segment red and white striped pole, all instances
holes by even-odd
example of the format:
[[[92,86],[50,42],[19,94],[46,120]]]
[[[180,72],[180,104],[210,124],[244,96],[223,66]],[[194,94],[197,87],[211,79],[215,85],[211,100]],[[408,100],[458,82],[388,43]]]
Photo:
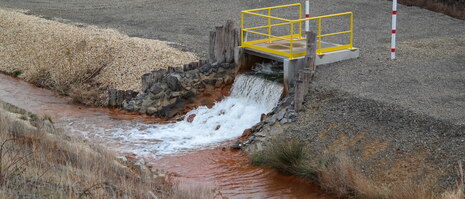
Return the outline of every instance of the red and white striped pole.
[[[306,0],[305,5],[305,17],[308,18],[310,17],[310,7],[309,0]],[[310,31],[309,24],[309,20],[306,20],[305,23],[305,31],[308,32]]]
[[[397,0],[393,0],[392,18],[392,29],[391,50],[391,59],[395,59],[396,57],[396,28],[397,8]]]

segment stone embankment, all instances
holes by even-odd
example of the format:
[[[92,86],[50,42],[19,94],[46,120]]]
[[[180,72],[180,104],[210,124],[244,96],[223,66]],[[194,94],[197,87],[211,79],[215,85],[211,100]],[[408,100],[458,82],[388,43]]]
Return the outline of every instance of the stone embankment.
[[[251,153],[262,150],[264,145],[275,135],[283,134],[283,130],[282,125],[298,121],[299,114],[295,110],[294,105],[295,93],[295,89],[293,86],[289,91],[288,95],[281,99],[278,105],[270,112],[261,116],[261,121],[249,129],[246,129],[241,137],[232,147],[234,149],[243,149],[249,153]]]
[[[178,114],[182,114],[186,109],[188,104],[194,103],[194,98],[200,96],[205,93],[213,93],[216,89],[223,90],[233,83],[234,78],[235,64],[223,63],[221,64],[206,64],[196,69],[185,71],[180,68],[178,68],[172,72],[161,69],[142,76],[143,86],[143,91],[131,99],[127,99],[122,102],[121,106],[124,110],[133,111],[141,113],[160,117],[171,118]],[[117,100],[109,100],[112,102]],[[207,103],[201,105],[209,105]]]
[[[236,70],[236,64],[234,64],[234,49],[239,45],[238,30],[234,26],[232,21],[228,21],[225,26],[220,26],[210,33],[209,61],[192,62],[181,67],[170,67],[167,69],[159,69],[141,76],[141,91],[111,89],[108,93],[108,105],[112,107],[118,107],[126,110],[159,117],[170,118],[183,114],[199,105],[213,106],[214,102],[229,94],[229,89],[234,81]]]

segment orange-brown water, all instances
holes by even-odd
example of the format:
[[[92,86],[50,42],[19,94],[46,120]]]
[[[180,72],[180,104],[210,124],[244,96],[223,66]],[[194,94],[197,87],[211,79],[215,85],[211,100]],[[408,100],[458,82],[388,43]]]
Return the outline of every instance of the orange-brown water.
[[[325,194],[316,186],[305,180],[280,174],[271,169],[257,167],[250,164],[248,158],[240,151],[229,150],[230,142],[225,142],[215,148],[205,149],[177,155],[158,157],[154,154],[155,159],[149,161],[156,168],[177,174],[176,179],[180,181],[183,186],[200,183],[215,187],[224,196],[231,198],[319,198],[335,198]],[[128,148],[126,152],[136,148],[138,144],[149,144],[147,143],[131,143],[118,138],[110,137],[111,131],[106,131],[116,127],[122,129],[142,123],[167,123],[163,120],[115,109],[90,107],[72,104],[72,99],[60,96],[46,89],[42,89],[20,80],[0,74],[0,99],[4,101],[40,115],[51,115],[57,126],[62,127],[72,133],[83,135],[88,139],[95,142],[104,144],[112,150],[120,152],[122,148]]]

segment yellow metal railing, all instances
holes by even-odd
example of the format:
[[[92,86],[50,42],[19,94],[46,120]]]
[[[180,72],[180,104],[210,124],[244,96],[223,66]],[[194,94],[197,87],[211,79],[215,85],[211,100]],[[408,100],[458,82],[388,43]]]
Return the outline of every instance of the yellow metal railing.
[[[326,53],[334,51],[347,49],[352,50],[353,49],[353,12],[348,12],[322,16],[307,18],[302,18],[302,6],[299,2],[295,4],[284,5],[241,11],[241,47],[246,47],[255,49],[266,52],[283,56],[293,59],[296,57],[305,56],[306,52],[294,52],[294,43],[297,41],[305,40],[302,34],[302,26],[303,22],[317,20],[318,27],[317,28],[317,48],[316,53],[319,55],[323,55]],[[350,18],[350,29],[346,31],[337,32],[325,34],[322,34],[322,19],[341,16],[346,16],[347,14]],[[350,41],[348,44],[322,48],[322,38],[342,34],[350,34]],[[273,16],[271,15],[271,11],[275,9],[287,8],[290,7],[298,7],[299,19],[295,20],[291,20]],[[267,25],[245,28],[244,21],[245,15],[252,15],[267,19]],[[257,44],[264,43],[270,43],[278,40],[284,40],[289,41],[289,47],[288,51],[278,50],[273,49],[262,46],[258,46]],[[285,26],[289,24],[289,34],[284,36],[278,36],[272,35],[272,27]],[[267,39],[261,39],[246,41],[246,34],[250,33],[267,37]],[[279,21],[282,23],[271,24],[271,19]],[[259,11],[267,11],[267,15],[255,13]],[[261,29],[267,29],[267,33],[257,32]],[[297,25],[298,33],[294,32]]]

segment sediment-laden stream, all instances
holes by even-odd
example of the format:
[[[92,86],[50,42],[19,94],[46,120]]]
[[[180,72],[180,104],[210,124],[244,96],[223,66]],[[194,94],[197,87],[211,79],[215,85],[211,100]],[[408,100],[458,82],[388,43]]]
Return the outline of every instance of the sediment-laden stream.
[[[188,113],[187,115],[195,114],[194,120],[190,122],[186,120],[168,122],[155,118],[122,111],[115,109],[88,107],[73,104],[70,98],[59,96],[48,90],[39,88],[15,78],[0,74],[0,99],[4,101],[38,114],[52,116],[56,125],[75,135],[82,136],[91,141],[103,144],[117,153],[133,153],[148,160],[155,168],[175,173],[181,185],[187,186],[198,183],[206,184],[214,187],[225,196],[231,198],[330,198],[315,186],[304,180],[282,175],[270,169],[256,167],[250,164],[247,157],[239,151],[230,151],[231,141],[241,135],[243,130],[252,126],[260,120],[260,115],[270,111],[277,103],[282,91],[282,86],[274,83],[250,76],[238,76],[231,90],[232,94],[211,108],[201,107]]]

